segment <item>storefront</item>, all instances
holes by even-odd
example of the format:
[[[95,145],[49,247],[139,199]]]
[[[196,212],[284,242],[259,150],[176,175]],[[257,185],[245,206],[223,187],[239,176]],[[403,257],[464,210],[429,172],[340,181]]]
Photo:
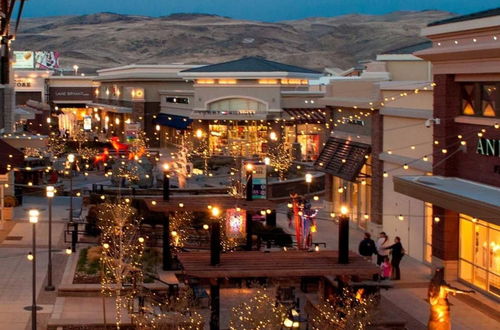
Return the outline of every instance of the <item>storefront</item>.
[[[500,28],[499,21],[500,16],[494,11],[486,11],[472,15],[454,18],[452,22],[445,20],[431,24],[421,32],[434,42],[432,47],[414,54],[433,63],[434,77],[434,121],[440,119],[438,124],[433,125],[434,132],[433,155],[433,174],[426,176],[396,176],[393,181],[395,191],[432,204],[432,266],[445,267],[445,275],[449,280],[458,279],[498,299],[500,295],[499,288],[499,270],[500,188],[500,110],[499,106],[500,68],[500,46],[496,36]]]
[[[258,122],[242,123],[235,121],[230,123],[220,123],[209,124],[209,150],[212,155],[230,155],[237,156],[256,155],[261,156],[267,152],[267,143],[268,127]]]

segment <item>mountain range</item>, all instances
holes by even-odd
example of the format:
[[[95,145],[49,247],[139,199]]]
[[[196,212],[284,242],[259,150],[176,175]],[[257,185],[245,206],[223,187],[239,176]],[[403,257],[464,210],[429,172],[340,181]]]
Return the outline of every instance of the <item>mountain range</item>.
[[[345,69],[353,66],[361,60],[371,59],[383,52],[421,42],[425,39],[419,35],[421,28],[434,21],[451,17],[453,13],[429,10],[428,11],[396,12],[384,15],[360,15],[356,14],[333,17],[317,17],[273,23],[234,19],[215,15],[197,14],[175,14],[163,17],[151,17],[102,13],[78,16],[64,16],[23,19],[20,30],[13,44],[14,50],[48,50],[61,52],[61,66],[69,69],[76,63],[84,73],[98,69],[129,64],[152,64],[187,63],[206,64],[235,59],[244,56],[262,56],[272,60],[315,69],[334,67]]]

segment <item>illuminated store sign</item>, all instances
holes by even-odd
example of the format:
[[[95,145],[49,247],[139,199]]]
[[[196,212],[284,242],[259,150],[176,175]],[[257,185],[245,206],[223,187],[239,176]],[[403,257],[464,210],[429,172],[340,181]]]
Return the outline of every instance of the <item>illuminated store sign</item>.
[[[500,157],[500,140],[482,138],[478,140],[476,151],[476,152],[481,155],[489,156]]]

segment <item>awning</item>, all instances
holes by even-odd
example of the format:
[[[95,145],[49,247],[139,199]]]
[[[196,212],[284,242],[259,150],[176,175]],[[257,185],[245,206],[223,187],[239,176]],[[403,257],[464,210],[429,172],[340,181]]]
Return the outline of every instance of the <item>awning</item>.
[[[318,170],[349,181],[355,181],[365,162],[368,154],[370,153],[371,149],[370,145],[332,137],[330,137],[324,147],[314,165],[314,167]]]
[[[36,110],[29,107],[18,106],[14,111],[16,121],[23,120],[33,120],[35,119],[35,115],[40,112]]]
[[[12,146],[6,142],[0,139],[0,174],[4,174],[8,172],[7,168],[11,169],[23,165],[24,161],[24,154],[18,149]]]
[[[400,193],[432,204],[443,208],[475,217],[500,225],[500,188],[479,183],[455,177],[429,176],[398,176],[393,179],[395,191]]]
[[[299,108],[289,109],[283,109],[289,115],[289,119],[293,120],[298,123],[326,123],[326,118],[324,110],[320,109],[315,109]]]
[[[187,117],[183,116],[160,113],[159,113],[155,121],[158,125],[170,127],[180,130],[184,130],[188,128],[188,127],[192,122],[193,120]]]

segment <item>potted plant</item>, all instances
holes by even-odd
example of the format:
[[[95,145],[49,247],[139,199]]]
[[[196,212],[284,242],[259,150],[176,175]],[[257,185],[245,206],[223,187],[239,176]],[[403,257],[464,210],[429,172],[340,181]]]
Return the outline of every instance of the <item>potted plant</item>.
[[[10,195],[6,195],[4,198],[3,219],[4,220],[12,220],[13,218],[13,212],[14,208],[17,204],[17,201],[15,197]]]

